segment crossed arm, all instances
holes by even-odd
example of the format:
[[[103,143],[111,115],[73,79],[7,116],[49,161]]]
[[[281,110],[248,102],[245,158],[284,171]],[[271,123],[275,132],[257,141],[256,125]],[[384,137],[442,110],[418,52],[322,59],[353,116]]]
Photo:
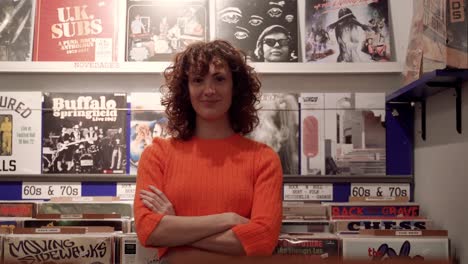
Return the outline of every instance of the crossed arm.
[[[249,220],[234,213],[225,213],[194,217],[176,216],[172,205],[165,195],[154,186],[149,186],[150,191],[145,190],[141,190],[140,195],[143,204],[154,213],[165,215],[150,235],[146,243],[147,245],[159,247],[163,246],[168,247],[188,245],[196,248],[232,255],[246,255],[242,245],[233,232],[231,228],[239,224],[248,223]]]

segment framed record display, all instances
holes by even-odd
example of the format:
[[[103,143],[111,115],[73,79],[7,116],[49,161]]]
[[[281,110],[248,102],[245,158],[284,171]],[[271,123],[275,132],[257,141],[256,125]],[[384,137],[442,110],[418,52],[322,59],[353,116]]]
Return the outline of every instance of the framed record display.
[[[135,175],[137,174],[138,163],[144,148],[152,143],[153,138],[158,137],[165,138],[168,136],[167,131],[167,126],[168,120],[164,112],[165,108],[161,104],[161,93],[131,93],[131,111],[130,134],[130,155],[129,159],[130,163],[130,174]]]
[[[309,62],[382,62],[393,61],[394,57],[392,53],[393,39],[389,18],[388,5],[388,0],[362,1],[344,1],[322,0],[305,0],[306,5],[305,12],[305,40],[304,44],[305,48],[304,61]]]
[[[297,0],[284,0],[280,1],[258,0],[254,1],[234,0],[216,0],[216,38],[226,40],[245,52],[251,61],[262,62],[295,62],[299,61],[298,20]]]
[[[248,136],[255,140],[266,144],[279,154],[282,165],[284,175],[295,175],[299,174],[299,107],[297,94],[275,93],[263,93],[258,106],[259,110],[258,115],[260,123]]]
[[[167,61],[171,59],[172,55],[185,49],[186,46],[195,41],[207,41],[209,37],[209,19],[208,0],[188,0],[176,1],[154,0],[127,0],[127,26],[126,61]]]
[[[33,39],[34,29],[35,3],[34,0],[2,0],[0,3],[0,61],[32,61],[32,56]]]
[[[118,26],[117,0],[112,0],[37,0],[37,10],[34,45],[34,61],[84,61],[111,62],[117,60],[117,38]]]
[[[99,93],[45,93],[43,105],[43,161],[42,165],[43,173],[127,173],[127,148],[126,144],[127,106],[126,94]]]
[[[42,98],[40,92],[2,92],[0,94],[0,174],[40,174],[41,170],[41,104]]]

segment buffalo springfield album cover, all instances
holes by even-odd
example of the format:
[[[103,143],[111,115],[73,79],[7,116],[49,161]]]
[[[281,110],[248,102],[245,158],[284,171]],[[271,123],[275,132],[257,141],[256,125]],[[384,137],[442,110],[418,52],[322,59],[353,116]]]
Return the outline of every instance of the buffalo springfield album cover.
[[[34,0],[2,0],[0,3],[0,61],[31,61],[32,59],[33,36],[34,32],[35,2]]]
[[[127,115],[127,101],[126,94],[99,93],[45,93],[43,105],[43,157],[42,168],[44,173],[126,173],[127,169],[126,125]]]
[[[264,93],[261,97],[259,104],[256,106],[260,109],[258,113],[259,121],[258,125],[248,136],[255,140],[266,144],[279,154],[281,161],[284,175],[295,175],[299,174],[299,112],[298,95],[294,94],[278,93]]]
[[[126,61],[153,61],[170,60],[172,55],[183,50],[191,43],[198,41],[207,41],[209,37],[209,19],[208,0],[189,0],[177,1],[155,0],[127,0],[127,26]]]
[[[42,97],[41,92],[0,92],[0,174],[40,174],[41,170],[41,141]]]
[[[384,62],[394,60],[392,53],[393,41],[391,26],[389,19],[388,4],[388,0],[358,0],[354,1],[332,0],[306,0],[305,21],[305,61],[310,62]]]
[[[118,20],[117,5],[117,1],[113,0],[38,0],[35,33],[33,60],[38,61],[84,61],[111,62],[117,60],[117,25]]]
[[[131,93],[131,111],[130,134],[130,155],[129,159],[130,163],[130,174],[136,174],[140,157],[145,147],[152,143],[153,138],[157,137],[164,138],[168,138],[167,129],[168,120],[165,113],[165,109],[161,104],[161,93]]]
[[[235,46],[245,52],[251,61],[260,62],[297,62],[299,57],[298,24],[297,0],[283,0],[279,1],[261,0],[252,1],[236,0],[216,0],[216,38],[224,39],[230,42]]]

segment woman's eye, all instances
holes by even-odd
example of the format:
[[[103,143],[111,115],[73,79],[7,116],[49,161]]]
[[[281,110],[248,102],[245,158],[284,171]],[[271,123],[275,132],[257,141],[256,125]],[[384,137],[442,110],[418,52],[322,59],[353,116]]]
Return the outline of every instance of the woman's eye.
[[[269,17],[274,17],[276,18],[281,16],[283,11],[280,8],[274,7],[267,11],[267,14],[271,16]]]
[[[256,27],[257,26],[261,25],[263,22],[263,18],[259,16],[253,15],[252,15],[249,21],[249,24]]]
[[[218,82],[222,82],[226,79],[223,77],[216,77],[216,79]]]
[[[229,7],[224,9],[219,12],[219,19],[223,22],[231,24],[237,24],[240,20],[242,17],[242,11],[238,8],[233,7]]]

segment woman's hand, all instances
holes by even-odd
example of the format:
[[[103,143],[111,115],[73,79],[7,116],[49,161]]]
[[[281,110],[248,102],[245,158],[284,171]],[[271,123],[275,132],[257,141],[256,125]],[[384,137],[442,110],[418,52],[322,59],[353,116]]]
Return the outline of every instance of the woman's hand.
[[[174,215],[175,217],[175,212],[174,208],[172,204],[165,195],[164,193],[155,187],[150,185],[149,187],[150,191],[143,190],[142,189],[140,193],[140,197],[142,200],[143,204],[155,213],[169,215]]]

